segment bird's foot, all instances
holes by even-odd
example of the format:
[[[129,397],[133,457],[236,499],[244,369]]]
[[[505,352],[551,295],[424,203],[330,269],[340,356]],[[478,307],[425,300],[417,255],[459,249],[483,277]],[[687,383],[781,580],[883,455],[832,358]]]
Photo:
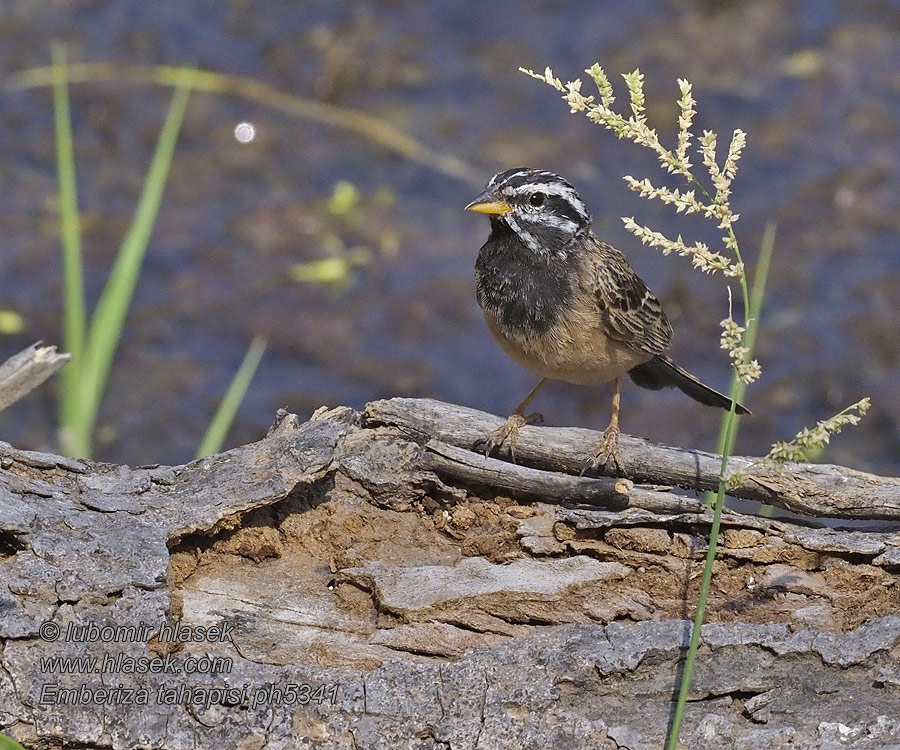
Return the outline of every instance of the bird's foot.
[[[543,418],[540,413],[534,412],[527,415],[516,413],[511,414],[501,427],[488,433],[485,437],[478,440],[473,446],[474,450],[481,452],[487,457],[497,448],[506,443],[511,462],[516,464],[515,453],[519,429],[527,424],[542,424]]]
[[[616,424],[610,424],[604,432],[603,439],[599,448],[592,459],[587,462],[582,469],[581,475],[593,474],[602,469],[604,473],[609,473],[607,470],[611,460],[615,474],[624,475],[624,467],[619,448],[619,442],[620,430]]]

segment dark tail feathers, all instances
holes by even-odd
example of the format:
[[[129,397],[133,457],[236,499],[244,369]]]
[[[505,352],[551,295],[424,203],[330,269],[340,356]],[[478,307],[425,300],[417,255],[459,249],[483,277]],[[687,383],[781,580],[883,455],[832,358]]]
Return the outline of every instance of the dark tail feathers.
[[[664,355],[656,355],[649,361],[632,369],[628,373],[635,384],[646,389],[658,390],[664,387],[675,387],[701,404],[717,407],[727,410],[731,408],[731,399],[706,385]],[[739,414],[750,414],[751,412],[738,403],[735,410]]]

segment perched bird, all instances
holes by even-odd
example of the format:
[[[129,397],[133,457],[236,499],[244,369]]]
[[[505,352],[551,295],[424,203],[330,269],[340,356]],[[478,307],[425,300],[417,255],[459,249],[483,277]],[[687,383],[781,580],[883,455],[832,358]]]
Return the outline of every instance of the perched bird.
[[[673,386],[704,405],[730,409],[733,402],[674,363],[665,353],[673,331],[660,303],[619,251],[591,233],[591,215],[571,184],[552,172],[518,167],[497,174],[465,209],[490,215],[491,233],[479,252],[475,266],[478,300],[490,331],[505,352],[522,365],[543,377],[501,427],[476,444],[488,454],[507,440],[513,459],[518,430],[540,416],[524,414],[529,404],[551,378],[583,385],[614,381],[612,416],[598,451],[584,469],[592,471],[613,461],[617,470],[622,471],[619,443],[620,378],[626,372],[638,386],[654,390]],[[749,411],[737,403],[736,412],[746,415]]]

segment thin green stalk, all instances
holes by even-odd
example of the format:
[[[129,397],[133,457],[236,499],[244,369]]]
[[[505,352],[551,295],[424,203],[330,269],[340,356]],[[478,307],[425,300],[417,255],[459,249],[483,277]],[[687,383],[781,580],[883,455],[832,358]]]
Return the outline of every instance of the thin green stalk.
[[[768,222],[765,227],[752,285],[750,289],[745,331],[742,344],[748,348],[748,359],[752,358],[768,275],[775,242],[776,226],[775,222]],[[728,415],[724,415],[721,422],[716,451],[721,455],[732,455],[739,427],[739,423],[734,426],[730,441],[726,443],[729,427]],[[734,401],[741,402],[746,392],[746,385],[739,377],[737,371],[733,369],[729,391],[729,397]],[[712,507],[714,500],[713,493],[709,491],[706,495],[706,503]]]
[[[59,402],[59,413],[63,450],[68,452],[71,446],[67,444],[79,407],[77,392],[83,355],[86,321],[80,227],[70,107],[67,84],[67,66],[64,45],[55,42],[52,46],[53,74],[53,92],[58,188],[58,208],[63,274],[63,334],[64,348],[72,355],[72,359],[61,374],[61,390]]]
[[[729,460],[735,443],[739,422],[735,409],[736,403],[742,399],[746,391],[746,385],[734,370],[729,394],[733,404],[723,419],[718,444],[721,461],[718,486],[714,504],[709,543],[692,631],[678,695],[672,726],[665,750],[674,750],[677,746],[699,645],[702,626],[711,583],[725,496],[725,481]],[[767,223],[761,246],[760,254],[751,292],[747,288],[746,275],[741,276],[742,293],[746,314],[746,325],[741,344],[749,349],[748,357],[752,356],[769,267],[774,246],[775,224]],[[736,241],[735,250],[738,262],[742,262]]]
[[[746,330],[742,343],[749,349],[748,357],[752,358],[770,265],[773,252],[776,233],[776,226],[774,222],[767,222],[760,246],[760,252],[755,271],[752,286],[750,290]],[[733,371],[730,392],[731,398],[740,402],[744,397],[746,390],[746,384]],[[731,454],[738,429],[733,430],[731,445],[725,446],[726,424],[723,418],[717,445],[717,451]]]
[[[724,508],[725,488],[724,478],[726,474],[729,456],[723,453],[720,470],[720,477],[710,533],[710,538],[691,635],[672,724],[666,746],[666,750],[676,750],[678,743],[695,662],[711,583],[722,513]],[[728,429],[725,440],[731,439],[731,430],[735,429],[738,421],[733,402],[727,418]]]
[[[87,334],[79,393],[82,408],[72,436],[76,455],[89,456],[91,452],[93,431],[102,397],[149,240],[156,219],[182,120],[185,112],[195,71],[185,69],[180,77],[159,138],[132,223],[118,253],[108,281],[100,297]]]
[[[252,342],[239,368],[235,374],[208,428],[207,432],[199,446],[195,458],[199,459],[219,451],[222,445],[267,346],[266,340],[257,336]]]

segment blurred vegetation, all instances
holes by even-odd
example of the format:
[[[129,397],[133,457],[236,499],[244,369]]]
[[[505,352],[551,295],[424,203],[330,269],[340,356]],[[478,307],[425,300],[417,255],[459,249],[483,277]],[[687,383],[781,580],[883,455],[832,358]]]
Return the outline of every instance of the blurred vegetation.
[[[239,407],[248,389],[253,377],[265,351],[267,343],[260,336],[253,340],[226,393],[221,402],[197,451],[195,458],[202,458],[218,452],[222,446]]]
[[[210,71],[190,69],[192,90],[240,97],[288,115],[359,135],[391,152],[450,177],[464,181],[473,186],[481,186],[483,176],[480,170],[452,155],[441,153],[427,146],[383,119],[359,110],[285,93],[252,78],[236,76]],[[67,68],[66,79],[70,82],[110,82],[132,84],[153,84],[178,88],[187,69],[175,66],[124,65],[118,62],[71,63]],[[8,76],[3,88],[9,92],[52,85],[57,74],[53,66],[26,69]]]
[[[0,334],[7,335],[13,335],[21,333],[25,330],[25,321],[21,314],[13,310],[7,309],[0,309]]]
[[[196,71],[182,67],[175,82],[175,92],[165,119],[131,224],[123,240],[92,316],[88,319],[84,292],[83,263],[70,107],[67,88],[68,74],[64,50],[60,44],[53,47],[53,94],[59,192],[59,217],[63,266],[63,317],[64,347],[73,358],[62,374],[59,410],[61,451],[69,455],[91,458],[99,409],[156,220]],[[266,346],[261,341],[254,341],[216,414],[200,447],[200,456],[219,450]]]

